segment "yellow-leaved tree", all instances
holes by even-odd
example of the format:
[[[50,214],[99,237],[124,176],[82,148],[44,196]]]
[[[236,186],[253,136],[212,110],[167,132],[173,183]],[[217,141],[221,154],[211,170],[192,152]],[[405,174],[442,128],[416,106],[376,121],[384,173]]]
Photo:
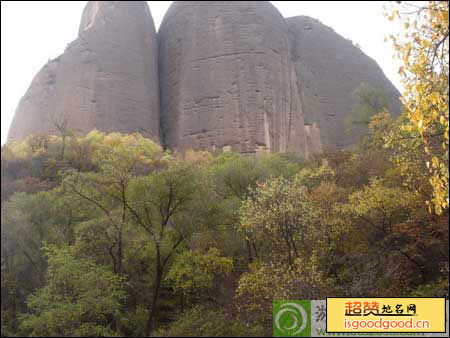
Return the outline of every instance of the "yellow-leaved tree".
[[[389,20],[399,20],[402,24],[402,30],[399,34],[390,36],[397,56],[401,61],[399,72],[402,78],[404,89],[402,99],[408,117],[407,121],[403,126],[403,130],[410,133],[410,138],[419,137],[424,144],[424,160],[430,172],[430,180],[433,190],[432,203],[437,214],[441,214],[449,205],[448,182],[449,113],[449,1],[408,2],[396,1],[385,13]],[[429,207],[431,211],[431,202]]]

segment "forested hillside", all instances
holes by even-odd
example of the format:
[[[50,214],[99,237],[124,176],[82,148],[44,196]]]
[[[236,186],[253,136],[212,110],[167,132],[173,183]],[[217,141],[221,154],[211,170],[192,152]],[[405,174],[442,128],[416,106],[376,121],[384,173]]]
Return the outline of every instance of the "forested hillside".
[[[399,137],[403,117],[394,123],[386,112],[371,118],[369,136],[353,150],[323,154],[305,162],[291,153],[248,156],[231,153],[188,152],[183,156],[164,151],[156,144],[138,134],[126,135],[115,133],[107,135],[94,131],[83,137],[31,137],[25,141],[6,145],[2,149],[2,334],[47,335],[143,335],[153,333],[160,335],[222,335],[271,334],[271,299],[321,299],[330,296],[448,296],[448,208],[439,215],[427,207],[433,192],[426,163],[420,155],[423,145],[419,138]]]

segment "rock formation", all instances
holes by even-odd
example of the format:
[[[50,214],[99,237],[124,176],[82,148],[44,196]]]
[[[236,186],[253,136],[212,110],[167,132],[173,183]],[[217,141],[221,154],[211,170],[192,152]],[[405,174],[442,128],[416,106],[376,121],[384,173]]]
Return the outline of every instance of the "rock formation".
[[[376,62],[366,55],[350,41],[345,39],[317,20],[306,16],[299,16],[286,19],[289,29],[289,35],[291,58],[295,65],[297,75],[299,94],[305,118],[305,123],[312,131],[319,127],[323,149],[342,149],[356,142],[365,130],[362,128],[351,134],[347,133],[343,124],[345,118],[352,110],[355,104],[354,90],[363,83],[367,83],[370,87],[382,89],[388,98],[390,112],[394,114],[400,112],[399,92],[386,77]]]
[[[305,133],[302,113],[296,86],[297,78],[290,59],[286,25],[282,16],[269,2],[239,1],[181,1],[173,3],[166,14],[158,32],[161,97],[161,125],[166,146],[183,151],[187,149],[231,150],[246,153],[265,151],[285,151],[289,149],[305,153]]]
[[[355,105],[354,90],[363,83],[383,90],[389,99],[389,110],[394,113],[400,110],[399,94],[375,62],[354,45],[317,20],[302,16],[286,19],[267,1],[186,1],[174,2],[164,17],[157,38],[149,9],[145,1],[90,1],[84,10],[77,39],[68,45],[63,55],[47,63],[36,76],[18,106],[9,134],[9,139],[22,139],[31,134],[54,134],[62,126],[83,134],[95,128],[102,131],[139,132],[175,150],[200,149],[247,153],[293,151],[307,157],[324,149],[342,149],[354,143],[366,131],[362,128],[351,134],[346,133],[343,122]]]
[[[19,104],[9,132],[9,139],[21,139],[31,134],[42,134],[57,133],[55,126],[65,126],[77,132],[84,133],[96,128],[102,131],[138,132],[159,141],[159,87],[157,63],[157,43],[154,25],[147,3],[143,1],[90,1],[84,10],[77,39],[68,45],[63,55],[47,63],[36,76]]]

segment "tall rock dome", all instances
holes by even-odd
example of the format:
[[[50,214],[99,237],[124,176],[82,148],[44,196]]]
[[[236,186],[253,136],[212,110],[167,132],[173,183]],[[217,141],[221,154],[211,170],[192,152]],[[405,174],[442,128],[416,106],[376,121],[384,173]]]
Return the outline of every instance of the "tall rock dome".
[[[65,126],[76,132],[85,133],[95,128],[107,132],[115,131],[124,132],[140,132],[144,135],[159,141],[159,93],[157,40],[153,21],[147,3],[143,1],[89,1],[82,15],[78,38],[68,45],[63,55],[47,63],[35,77],[26,93],[19,103],[8,135],[8,139],[21,139],[31,134],[53,134],[57,132],[56,126]]]
[[[161,128],[166,146],[183,151],[187,149],[230,150],[245,153],[286,151],[291,150],[305,154],[306,137],[297,86],[295,70],[290,60],[287,26],[282,16],[268,1],[180,1],[172,4],[164,18],[158,33],[161,98]]]
[[[400,94],[384,74],[382,70],[375,61],[366,55],[350,41],[337,34],[333,29],[324,25],[317,20],[306,16],[299,16],[286,19],[289,29],[289,35],[291,58],[295,65],[300,96],[306,124],[314,132],[317,125],[320,129],[320,135],[323,148],[331,150],[341,149],[355,143],[367,130],[361,126],[354,126],[352,133],[348,133],[344,121],[356,104],[356,99],[353,93],[362,83],[384,92],[388,100],[390,112],[394,114],[399,113],[401,104],[399,100]]]

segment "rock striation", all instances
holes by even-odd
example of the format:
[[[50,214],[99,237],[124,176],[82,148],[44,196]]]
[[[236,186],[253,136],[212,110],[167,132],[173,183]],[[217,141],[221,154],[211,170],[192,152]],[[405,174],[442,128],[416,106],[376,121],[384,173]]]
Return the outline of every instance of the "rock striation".
[[[63,55],[47,63],[36,76],[18,106],[8,135],[8,139],[22,139],[31,134],[50,134],[58,132],[55,127],[64,125],[76,132],[85,133],[95,128],[104,131],[134,132],[138,131],[147,136],[159,141],[159,86],[157,62],[157,40],[153,21],[147,3],[143,1],[90,1],[84,9],[77,39],[68,45]]]
[[[158,32],[161,99],[161,128],[166,146],[183,151],[187,149],[231,150],[243,153],[252,153],[262,151],[285,151],[292,149],[304,154],[306,141],[302,112],[298,94],[296,74],[290,59],[287,27],[282,16],[269,2],[239,1],[179,1],[172,4],[164,18]]]
[[[323,148],[332,150],[345,148],[355,143],[366,130],[356,128],[355,132],[350,134],[345,131],[344,119],[352,110],[356,102],[352,92],[364,82],[371,87],[381,89],[387,97],[389,102],[389,111],[394,114],[400,112],[400,94],[388,79],[375,61],[366,55],[350,41],[337,34],[334,30],[315,19],[304,16],[298,16],[286,19],[289,30],[291,60],[295,64],[299,93],[306,124],[312,131],[319,127],[321,142]]]
[[[390,112],[400,112],[399,93],[374,61],[354,45],[317,20],[303,16],[284,19],[274,6],[266,1],[177,1],[172,4],[164,18],[157,36],[148,6],[145,1],[89,1],[82,15],[78,38],[69,45],[61,56],[48,62],[35,77],[18,106],[9,133],[8,139],[22,139],[32,134],[55,134],[62,126],[82,134],[95,128],[105,132],[138,132],[161,143],[166,147],[183,152],[189,149],[199,149],[248,153],[293,151],[307,157],[324,149],[333,150],[345,148],[356,142],[366,130],[362,128],[350,134],[345,131],[344,120],[356,104],[353,92],[363,83],[383,90],[388,98]]]

